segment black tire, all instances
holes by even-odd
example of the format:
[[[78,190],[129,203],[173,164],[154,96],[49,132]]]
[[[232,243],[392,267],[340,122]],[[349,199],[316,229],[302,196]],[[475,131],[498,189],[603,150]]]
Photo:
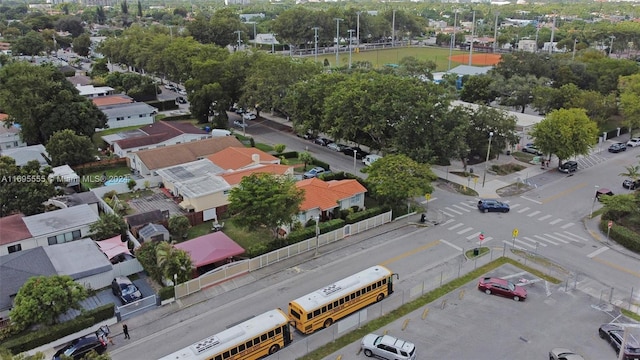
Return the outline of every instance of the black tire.
[[[372,350],[366,349],[364,351],[364,355],[367,357],[372,357],[373,355],[374,354],[370,351]]]
[[[488,295],[492,295],[490,294],[492,293],[490,289],[485,289],[485,293]]]
[[[509,212],[509,209],[505,209],[504,208],[503,213],[505,213]]]
[[[376,299],[377,302],[379,302],[383,300],[385,296],[385,295],[381,293],[379,294],[378,295]]]
[[[269,354],[271,355],[277,352],[278,350],[279,352],[280,346],[277,344],[275,344],[271,346],[269,350]]]
[[[326,328],[330,327],[333,323],[333,319],[329,318],[330,319],[325,320],[324,324],[324,328]]]
[[[599,335],[601,339],[606,339],[607,335],[604,331],[600,330],[599,331]]]

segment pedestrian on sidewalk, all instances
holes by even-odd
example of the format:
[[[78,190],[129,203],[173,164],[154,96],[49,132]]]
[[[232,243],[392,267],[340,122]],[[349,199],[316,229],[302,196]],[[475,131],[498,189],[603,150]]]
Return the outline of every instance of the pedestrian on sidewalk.
[[[128,327],[125,323],[124,325],[123,323],[122,328],[125,340],[126,339],[130,339],[129,333],[128,331]]]

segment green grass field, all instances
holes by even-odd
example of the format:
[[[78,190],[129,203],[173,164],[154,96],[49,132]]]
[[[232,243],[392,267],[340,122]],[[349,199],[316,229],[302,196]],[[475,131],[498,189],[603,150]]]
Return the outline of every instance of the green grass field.
[[[436,71],[444,71],[448,70],[449,62],[449,48],[423,47],[398,47],[398,48],[364,51],[358,53],[352,52],[352,62],[363,61],[367,61],[377,68],[384,66],[386,64],[398,64],[402,58],[412,56],[421,60],[430,60],[436,63]],[[336,62],[335,53],[318,54],[318,62],[323,62],[326,58],[333,67]],[[339,58],[341,66],[347,66],[349,61],[349,53],[341,52]],[[453,51],[452,55],[466,54],[468,52]],[[451,68],[462,64],[451,61]]]

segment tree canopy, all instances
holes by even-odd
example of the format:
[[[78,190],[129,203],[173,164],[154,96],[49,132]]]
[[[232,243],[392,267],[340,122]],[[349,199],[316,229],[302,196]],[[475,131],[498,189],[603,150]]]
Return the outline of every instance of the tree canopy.
[[[59,316],[71,309],[80,310],[80,301],[84,300],[87,296],[87,290],[81,285],[75,282],[70,276],[64,275],[56,275],[52,276],[39,276],[31,277],[19,290],[14,300],[14,306],[10,313],[12,323],[20,329],[24,329],[32,325],[41,324],[46,324],[48,325],[56,323]]]
[[[54,166],[66,165],[73,166],[93,161],[96,151],[91,139],[86,136],[77,135],[73,130],[66,129],[55,132],[48,141],[46,147],[47,152],[51,159],[51,165]]]
[[[0,156],[0,216],[6,216],[11,214],[20,212],[28,216],[44,212],[44,207],[43,203],[56,194],[55,190],[53,185],[49,182],[48,175],[53,172],[50,167],[41,168],[40,163],[35,160],[29,162],[22,166],[17,166],[14,159],[6,156]]]
[[[128,227],[123,218],[115,213],[103,213],[95,223],[91,224],[89,228],[92,238],[97,241],[111,238],[117,235],[121,235],[122,239],[126,239]]]
[[[304,198],[304,191],[296,187],[294,178],[266,173],[257,173],[243,178],[238,186],[231,189],[229,197],[229,211],[236,215],[234,220],[240,226],[254,231],[264,225],[273,231],[275,237],[280,226],[291,223],[298,212]]]

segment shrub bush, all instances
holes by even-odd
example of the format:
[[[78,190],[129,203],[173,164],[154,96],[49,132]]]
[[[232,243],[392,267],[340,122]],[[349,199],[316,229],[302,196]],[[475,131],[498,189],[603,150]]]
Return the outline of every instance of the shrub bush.
[[[283,157],[286,159],[294,159],[298,157],[299,153],[296,151],[291,151],[289,152],[284,152],[280,154],[278,154],[279,157]]]
[[[159,296],[161,301],[173,298],[175,295],[175,290],[173,286],[168,286],[161,288],[159,291]]]
[[[383,206],[381,207],[376,207],[368,209],[364,211],[357,212],[349,214],[346,219],[346,224],[351,224],[356,223],[363,220],[380,214],[389,211],[388,207]]]
[[[632,251],[636,252],[640,252],[640,240],[637,233],[623,226],[618,224],[614,224],[611,229],[609,233],[610,238],[626,248]],[[600,222],[599,226],[602,232],[608,232],[608,220],[603,218]]]
[[[326,170],[330,170],[330,166],[329,164],[314,158],[311,162],[312,165],[318,166],[323,168]]]

